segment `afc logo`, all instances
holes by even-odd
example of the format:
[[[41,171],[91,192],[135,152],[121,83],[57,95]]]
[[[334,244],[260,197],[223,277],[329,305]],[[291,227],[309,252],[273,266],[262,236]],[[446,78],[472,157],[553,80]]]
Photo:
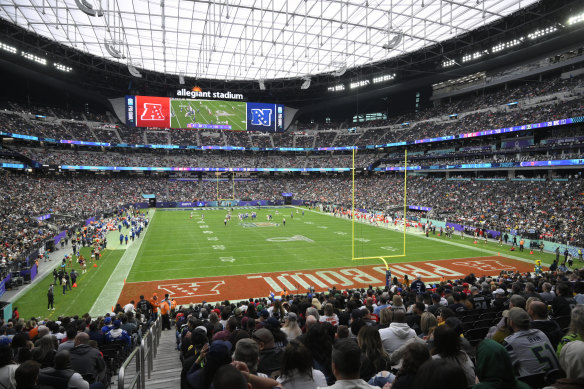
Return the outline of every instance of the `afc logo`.
[[[165,118],[162,112],[162,104],[146,103],[144,103],[144,111],[140,118],[143,120],[150,120],[163,121],[166,119]]]
[[[251,109],[251,124],[253,125],[264,126],[271,126],[271,118],[273,111],[272,109]]]

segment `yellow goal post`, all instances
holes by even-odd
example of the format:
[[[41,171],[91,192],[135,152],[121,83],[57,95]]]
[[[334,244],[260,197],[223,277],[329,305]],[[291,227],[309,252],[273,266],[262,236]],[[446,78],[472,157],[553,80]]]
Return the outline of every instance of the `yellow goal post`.
[[[355,164],[356,148],[353,148],[352,153],[352,207],[351,211],[352,231],[351,237],[352,249],[352,261],[372,259],[380,259],[385,265],[388,270],[388,266],[387,259],[405,257],[406,255],[406,247],[407,207],[407,149],[404,150],[404,165],[403,169],[404,177],[403,213],[403,232],[402,230],[403,238],[403,249],[402,254],[365,257],[356,257],[355,254]]]

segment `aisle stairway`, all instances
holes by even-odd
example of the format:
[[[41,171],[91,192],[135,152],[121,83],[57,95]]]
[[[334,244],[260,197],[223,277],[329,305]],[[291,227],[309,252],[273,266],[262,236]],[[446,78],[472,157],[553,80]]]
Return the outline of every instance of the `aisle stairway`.
[[[151,374],[151,378],[146,380],[146,389],[163,389],[180,388],[180,382],[181,364],[179,358],[179,354],[176,347],[175,329],[162,331],[159,345],[156,356],[153,362],[153,370]]]

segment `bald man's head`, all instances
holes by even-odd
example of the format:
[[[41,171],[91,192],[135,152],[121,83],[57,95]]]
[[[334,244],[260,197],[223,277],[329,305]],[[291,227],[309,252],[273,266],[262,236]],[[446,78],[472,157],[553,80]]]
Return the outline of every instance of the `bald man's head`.
[[[88,334],[84,332],[81,332],[76,335],[74,345],[75,343],[75,346],[82,344],[88,344],[90,339],[89,335]]]
[[[306,319],[306,326],[307,330],[313,325],[317,323],[318,321],[315,316],[312,315],[308,315]]]

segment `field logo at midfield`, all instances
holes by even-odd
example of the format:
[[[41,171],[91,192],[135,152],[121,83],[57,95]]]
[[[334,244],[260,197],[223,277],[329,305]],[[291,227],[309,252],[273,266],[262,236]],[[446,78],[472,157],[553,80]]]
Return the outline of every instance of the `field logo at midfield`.
[[[201,296],[214,296],[220,294],[220,286],[225,285],[224,280],[216,280],[212,281],[203,281],[169,284],[159,285],[158,289],[167,291],[173,298],[185,298]]]
[[[314,241],[304,236],[300,235],[295,235],[291,237],[277,237],[267,238],[266,241],[273,242],[286,242],[299,241],[303,241],[307,242],[314,243]]]
[[[266,222],[247,222],[245,223],[240,223],[241,226],[245,228],[265,227],[276,227],[280,225],[276,223]]]

